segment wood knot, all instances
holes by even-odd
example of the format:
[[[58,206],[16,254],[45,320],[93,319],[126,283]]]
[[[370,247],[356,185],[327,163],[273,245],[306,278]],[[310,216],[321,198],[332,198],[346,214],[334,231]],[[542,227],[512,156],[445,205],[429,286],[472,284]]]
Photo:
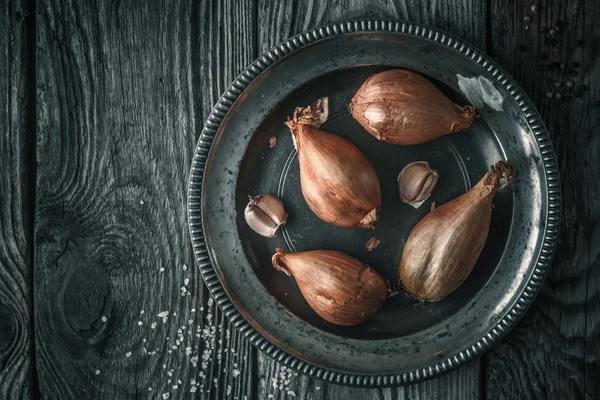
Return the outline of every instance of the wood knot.
[[[63,291],[63,301],[64,313],[69,324],[72,328],[78,331],[87,330],[91,330],[94,322],[98,320],[105,306],[105,301],[110,292],[110,287],[107,275],[91,264],[83,254],[75,242],[69,240],[66,248],[63,253],[57,260],[59,267],[65,270],[75,270],[68,279]]]

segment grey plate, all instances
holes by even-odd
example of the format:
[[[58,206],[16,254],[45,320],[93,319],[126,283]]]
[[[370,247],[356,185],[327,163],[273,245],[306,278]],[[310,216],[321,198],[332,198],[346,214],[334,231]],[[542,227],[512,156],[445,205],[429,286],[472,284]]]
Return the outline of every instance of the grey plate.
[[[357,386],[383,386],[411,383],[441,374],[484,352],[514,325],[535,296],[547,272],[557,238],[560,203],[559,179],[554,154],[546,131],[531,102],[510,76],[481,52],[447,33],[407,22],[364,20],[332,24],[299,35],[265,53],[239,76],[216,105],[205,126],[197,147],[190,175],[188,206],[190,231],[197,261],[210,292],[231,321],[255,346],[283,364],[325,380]],[[339,327],[321,320],[307,305],[292,278],[274,270],[269,261],[277,246],[290,250],[332,249],[343,251],[371,265],[394,285],[403,242],[416,222],[426,214],[433,199],[439,205],[465,192],[484,175],[490,165],[507,158],[518,170],[518,181],[496,196],[491,228],[484,250],[471,276],[455,293],[437,303],[415,308],[415,301],[402,294],[389,299],[381,312],[368,322],[354,327]],[[483,105],[479,110],[481,115],[468,131],[451,134],[429,143],[408,147],[387,145],[372,138],[347,112],[347,104],[362,82],[374,72],[397,67],[409,69],[426,76],[459,105],[468,103],[458,88],[457,75],[488,78],[504,99],[502,113]],[[359,146],[372,161],[380,179],[383,196],[381,222],[374,231],[338,228],[322,222],[309,210],[301,194],[298,163],[288,129],[282,124],[297,105],[306,105],[324,95],[330,98],[330,120],[321,128],[347,138]],[[261,237],[248,229],[243,216],[248,194],[269,193],[281,197],[289,212],[289,223],[283,234],[272,240]],[[397,173],[409,162],[426,159],[442,176],[430,200],[417,211],[399,202],[396,186]],[[374,234],[383,242],[376,250],[367,253],[365,243]],[[277,136],[277,147],[269,149],[269,137]]]

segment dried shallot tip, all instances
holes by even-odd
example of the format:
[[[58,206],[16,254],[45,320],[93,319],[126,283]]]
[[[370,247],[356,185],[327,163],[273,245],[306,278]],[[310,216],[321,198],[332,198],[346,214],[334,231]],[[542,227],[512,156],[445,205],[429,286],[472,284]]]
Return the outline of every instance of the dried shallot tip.
[[[430,167],[429,163],[422,161],[418,161],[409,164],[403,168],[398,177],[398,189],[401,200],[410,205],[416,209],[420,207],[424,201],[428,199],[437,184],[439,177],[438,172]]]
[[[294,114],[294,119],[299,123],[303,124],[307,124],[316,129],[318,129],[321,125],[327,121],[329,113],[328,97],[324,97],[319,99],[308,106],[303,108],[299,107],[296,108]]]
[[[373,237],[369,239],[366,244],[366,247],[368,251],[371,251],[376,248],[380,244],[380,240],[379,240],[375,237]]]
[[[300,181],[303,196],[311,210],[323,221],[342,227],[350,227],[373,228],[378,221],[381,204],[381,191],[377,175],[371,163],[358,147],[349,141],[337,135],[319,130],[315,128],[328,112],[328,103],[326,97],[305,108],[296,108],[293,118],[288,118],[286,124],[290,129],[300,165]]]
[[[252,230],[261,235],[267,237],[275,237],[281,229],[287,222],[287,215],[286,210],[282,202],[274,196],[261,194],[257,196],[249,196],[249,202],[244,212],[245,220]]]
[[[321,250],[292,253],[284,252],[281,248],[277,248],[277,252],[272,256],[272,263],[274,268],[294,277],[303,296],[309,305],[320,317],[334,324],[348,326],[359,324],[369,319],[381,309],[388,295],[388,282],[370,266],[344,253],[327,250]]]
[[[373,75],[358,89],[349,106],[349,110],[356,121],[360,124],[373,136],[379,140],[396,145],[411,145],[427,142],[452,132],[462,131],[468,128],[477,115],[472,106],[459,106],[446,97],[437,87],[428,80],[420,75],[406,70],[397,69],[383,72]]]
[[[270,148],[274,148],[276,146],[277,142],[277,138],[274,136],[272,136],[269,140],[269,144]]]
[[[492,203],[495,193],[513,181],[516,175],[514,168],[506,161],[498,161],[491,169],[471,190],[459,197],[432,210],[414,227],[405,243],[398,271],[400,282],[405,289],[422,301],[438,301],[449,295],[461,285],[471,272],[484,246],[488,235],[493,207]]]

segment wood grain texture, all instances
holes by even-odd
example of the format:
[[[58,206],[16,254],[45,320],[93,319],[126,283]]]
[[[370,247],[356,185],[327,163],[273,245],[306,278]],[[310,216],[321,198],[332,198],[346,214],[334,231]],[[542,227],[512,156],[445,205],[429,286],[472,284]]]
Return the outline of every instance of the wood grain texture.
[[[168,398],[251,398],[253,389],[254,349],[235,332],[210,298],[193,260],[186,219],[186,187],[193,151],[203,123],[216,100],[234,76],[255,58],[252,2],[232,0],[217,2],[176,1],[158,2],[47,0],[38,3],[37,50],[37,159],[38,165],[35,234],[35,312],[38,372],[42,397],[63,399],[102,398]]]
[[[491,4],[492,56],[513,75],[531,97],[539,110],[552,137],[561,173],[563,200],[562,232],[552,269],[536,301],[525,317],[503,341],[492,349],[487,358],[487,397],[491,399],[594,399],[600,397],[600,288],[600,171],[600,137],[598,133],[600,117],[600,28],[597,23],[600,7],[599,2],[579,0],[562,1],[551,0],[540,3],[538,12],[531,12],[532,1],[510,2],[493,0]],[[527,14],[533,20],[525,30],[524,18]],[[567,81],[573,82],[573,88],[567,88]],[[549,32],[557,24],[560,29]]]
[[[427,24],[434,27],[444,29],[486,51],[486,25],[487,11],[485,2],[466,0],[458,2],[434,1],[417,2],[407,1],[360,1],[344,0],[332,2],[283,0],[278,1],[258,0],[258,50],[262,52],[293,35],[325,23],[355,18],[387,18],[404,19]],[[479,399],[484,378],[481,373],[482,361],[478,359],[444,376],[434,380],[401,388],[376,389],[359,389],[326,383],[317,379],[296,375],[260,353],[258,359],[259,384],[258,391],[260,399],[268,398],[285,399],[296,398],[309,399]]]
[[[32,342],[30,338],[30,311],[31,295],[30,288],[32,205],[31,178],[30,140],[35,133],[27,130],[33,126],[28,121],[32,118],[29,91],[28,69],[31,62],[27,49],[30,44],[29,25],[35,23],[33,16],[28,16],[27,3],[11,0],[0,2],[0,278],[0,399],[30,398],[32,390]]]

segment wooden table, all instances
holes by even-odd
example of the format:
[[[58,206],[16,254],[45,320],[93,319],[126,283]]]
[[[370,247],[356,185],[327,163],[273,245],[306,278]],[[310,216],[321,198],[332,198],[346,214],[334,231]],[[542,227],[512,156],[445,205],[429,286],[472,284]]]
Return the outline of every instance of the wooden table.
[[[77,399],[100,398],[168,398],[300,399],[561,399],[598,398],[600,394],[600,213],[600,84],[600,2],[589,0],[547,0],[532,11],[533,1],[477,0],[381,1],[294,1],[290,0],[148,1],[3,0],[0,9],[0,399],[35,398]],[[486,355],[438,379],[406,387],[364,390],[328,384],[286,370],[254,348],[231,326],[210,298],[193,260],[186,219],[186,186],[193,149],[211,108],[235,76],[258,55],[285,38],[320,24],[357,17],[402,18],[445,29],[487,52],[512,74],[534,101],[548,126],[560,166],[564,204],[561,240],[551,272],[537,300],[517,327]]]

